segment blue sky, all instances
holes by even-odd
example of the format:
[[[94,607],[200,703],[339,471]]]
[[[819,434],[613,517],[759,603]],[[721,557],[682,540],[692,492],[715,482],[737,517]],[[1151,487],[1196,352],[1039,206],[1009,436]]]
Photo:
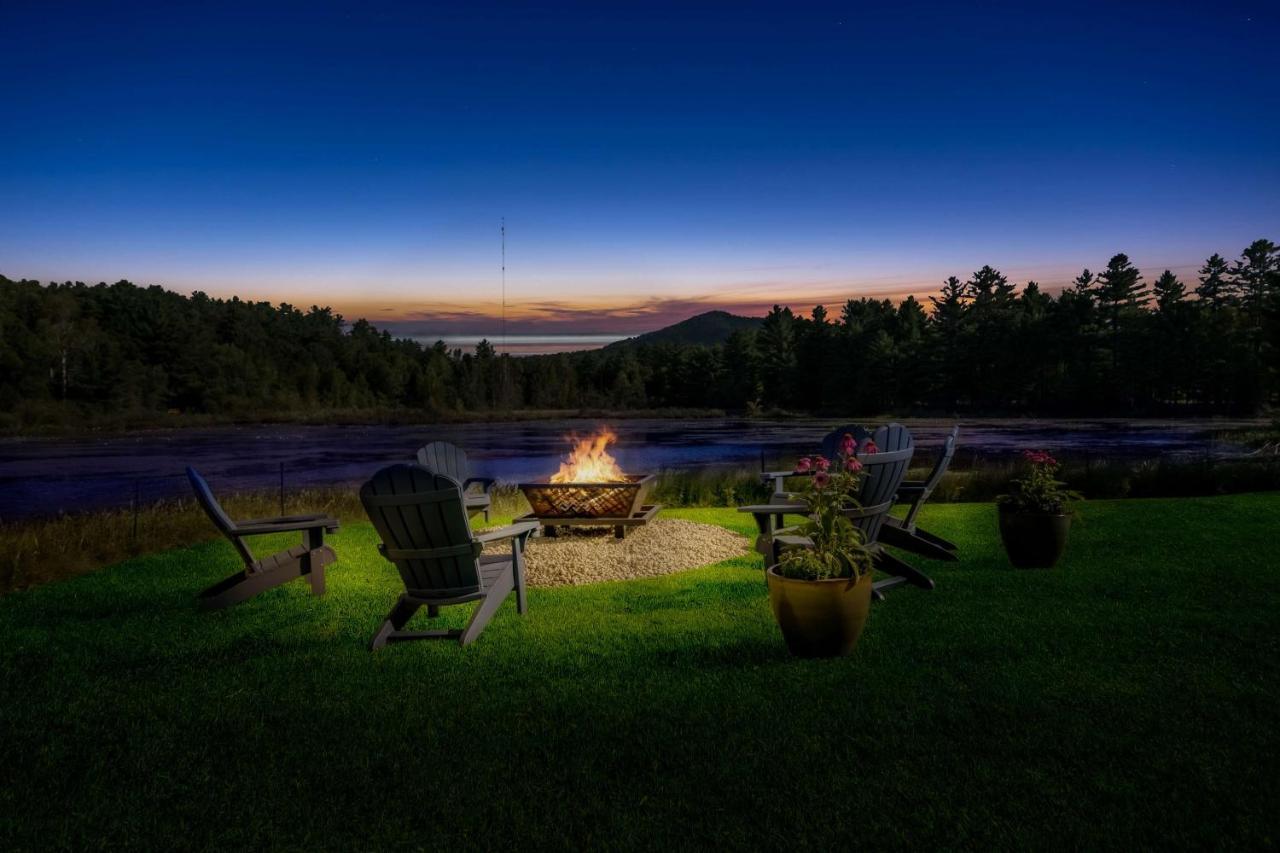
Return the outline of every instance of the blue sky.
[[[1211,251],[1232,255],[1257,236],[1280,238],[1280,16],[1274,4],[953,4],[893,6],[774,4],[500,5],[478,4],[74,4],[11,0],[1,5],[0,274],[41,279],[128,280],[217,294],[323,304],[419,333],[490,334],[500,313],[499,220],[508,222],[508,329],[525,333],[642,331],[714,306],[752,313],[777,300],[803,308],[856,295],[922,292],[986,263],[1053,286],[1123,250],[1145,269],[1190,272]]]

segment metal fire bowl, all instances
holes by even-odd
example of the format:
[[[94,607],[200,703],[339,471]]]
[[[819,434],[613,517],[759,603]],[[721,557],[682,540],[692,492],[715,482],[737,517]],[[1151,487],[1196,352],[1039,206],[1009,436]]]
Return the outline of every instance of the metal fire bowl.
[[[596,483],[523,483],[518,485],[531,506],[533,515],[541,519],[578,518],[626,519],[639,511],[653,486],[654,475],[629,475],[626,482]]]

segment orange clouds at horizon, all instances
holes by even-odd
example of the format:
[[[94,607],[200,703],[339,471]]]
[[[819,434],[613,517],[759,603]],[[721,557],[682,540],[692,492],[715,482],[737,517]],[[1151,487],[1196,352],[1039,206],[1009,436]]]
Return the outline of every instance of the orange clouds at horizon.
[[[744,316],[763,316],[776,304],[807,316],[816,305],[823,305],[835,316],[848,299],[888,299],[896,304],[912,296],[929,309],[928,297],[938,293],[943,279],[924,281],[903,277],[873,282],[789,282],[759,281],[719,286],[711,292],[687,296],[673,295],[636,296],[630,293],[603,293],[532,299],[520,293],[510,294],[504,307],[508,332],[606,333],[634,334],[654,330],[708,311],[721,310]],[[473,299],[409,299],[387,295],[333,300],[332,307],[350,319],[363,318],[375,324],[414,329],[418,333],[495,333],[505,314],[501,300],[490,296]],[[1042,268],[1008,271],[1009,278],[1021,289],[1028,280],[1037,280],[1045,291],[1055,293],[1067,285],[1076,273]],[[1178,264],[1173,270],[1187,281],[1193,280],[1194,266]],[[1148,280],[1158,275],[1163,267],[1142,270]]]
[[[894,291],[861,292],[853,296],[830,293],[779,293],[775,296],[737,296],[730,294],[683,298],[675,297],[653,297],[636,300],[621,298],[548,299],[533,301],[513,300],[505,305],[505,320],[512,328],[564,331],[638,333],[662,327],[701,313],[718,310],[744,316],[763,316],[776,304],[807,315],[814,306],[823,304],[836,310],[850,298],[889,299],[896,303],[912,295],[922,301],[930,291]],[[502,321],[504,310],[500,300],[482,299],[469,302],[423,302],[415,300],[389,305],[389,300],[367,300],[334,303],[331,307],[348,318],[364,318],[375,324],[422,325],[445,330],[492,330]]]

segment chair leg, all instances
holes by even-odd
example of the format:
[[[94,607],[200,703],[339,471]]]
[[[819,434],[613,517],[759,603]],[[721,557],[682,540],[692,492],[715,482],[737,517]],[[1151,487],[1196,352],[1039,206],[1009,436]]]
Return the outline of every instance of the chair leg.
[[[309,574],[309,578],[313,596],[323,596],[326,591],[326,582],[324,564],[317,561],[314,567]]]
[[[371,641],[370,650],[375,650],[384,646],[392,636],[401,630],[422,605],[409,599],[402,595],[398,600]]]
[[[464,646],[468,645],[476,639],[488,624],[505,599],[514,590],[514,571],[510,571],[501,575],[487,591],[485,598],[481,600],[467,626],[462,633],[459,639],[460,645]]]
[[[524,615],[527,611],[527,600],[524,557],[523,552],[524,541],[522,536],[513,541],[513,571],[516,597],[517,613]]]
[[[303,573],[308,575],[313,596],[324,596],[326,589],[325,566],[332,561],[332,549],[324,549],[324,528],[312,528],[304,531],[303,542],[307,549],[307,553],[301,558],[301,569]]]
[[[885,573],[901,579],[898,583],[906,582],[924,589],[933,589],[936,585],[927,575],[909,564],[883,550],[879,550],[874,557],[874,567]],[[888,587],[896,584],[882,584],[882,588]]]
[[[437,618],[440,613],[440,609],[438,605],[428,605],[428,618]]]
[[[915,532],[917,536],[939,547],[953,552],[958,550],[958,546],[948,540],[924,530],[917,528]]]
[[[898,526],[885,523],[879,533],[879,540],[884,544],[889,545],[932,559],[955,562],[959,559],[953,550],[948,550],[926,539],[918,529],[914,531]]]
[[[302,568],[297,560],[287,560],[270,569],[253,573],[243,570],[202,591],[199,596],[200,605],[207,609],[222,609],[248,600],[263,592],[300,577]]]
[[[886,600],[885,592],[890,589],[908,582],[907,578],[900,576],[891,576],[875,581],[873,584],[872,595],[874,600],[881,601]]]

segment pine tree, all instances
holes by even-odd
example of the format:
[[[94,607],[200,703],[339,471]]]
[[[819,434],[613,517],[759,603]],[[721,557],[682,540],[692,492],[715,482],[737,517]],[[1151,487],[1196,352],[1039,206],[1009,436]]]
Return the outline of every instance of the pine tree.
[[[967,285],[969,295],[973,302],[975,310],[982,311],[989,307],[1007,307],[1016,297],[1016,289],[1001,272],[987,264],[973,274]]]
[[[1113,326],[1118,325],[1118,317],[1123,309],[1140,307],[1146,304],[1149,298],[1150,291],[1142,282],[1142,276],[1139,270],[1131,264],[1127,255],[1120,253],[1113,256],[1106,267],[1098,276],[1094,286],[1099,306],[1110,314]]]
[[[1242,251],[1240,260],[1236,261],[1232,273],[1237,294],[1242,308],[1253,321],[1252,325],[1260,325],[1264,311],[1269,307],[1270,297],[1275,293],[1280,276],[1280,250],[1274,242],[1259,238]]]
[[[1019,298],[1024,315],[1036,318],[1043,316],[1052,299],[1043,292],[1038,282],[1031,280],[1025,286]]]
[[[938,296],[931,295],[932,312],[930,318],[930,327],[934,337],[938,342],[939,360],[936,374],[942,379],[939,390],[948,411],[956,408],[966,377],[963,355],[963,340],[966,328],[968,310],[969,288],[955,276],[951,276],[944,283]]]
[[[1174,352],[1189,356],[1193,341],[1186,286],[1167,268],[1155,281],[1152,288],[1156,307],[1142,354],[1141,364],[1150,374],[1157,387],[1158,401],[1177,405],[1185,395],[1190,373],[1184,365],[1194,362],[1192,358],[1172,359],[1161,355]]]
[[[934,317],[940,320],[942,316],[949,316],[957,319],[965,313],[969,293],[967,286],[954,276],[950,276],[944,283],[940,291],[941,296],[930,296],[929,299],[933,306]]]
[[[767,403],[782,406],[790,404],[796,363],[795,340],[795,318],[790,308],[775,305],[766,316],[759,331],[761,358],[761,370],[764,394]]]
[[[1094,294],[1093,287],[1095,279],[1094,275],[1089,269],[1085,268],[1073,281],[1070,289],[1075,295],[1092,302],[1094,298]]]
[[[1241,310],[1244,316],[1245,334],[1249,356],[1246,367],[1237,375],[1242,387],[1237,397],[1244,396],[1248,398],[1248,407],[1252,409],[1266,400],[1269,364],[1275,354],[1276,342],[1267,332],[1269,325],[1275,325],[1273,313],[1280,290],[1280,251],[1274,242],[1259,238],[1243,250],[1232,271]]]
[[[1214,312],[1232,303],[1233,299],[1233,287],[1229,277],[1230,269],[1227,261],[1219,253],[1214,253],[1199,271],[1199,285],[1195,290],[1197,297]]]
[[[1052,298],[1043,292],[1038,282],[1029,280],[1018,298],[1012,351],[1011,356],[1022,368],[1017,393],[1021,403],[1039,409],[1050,394],[1051,377],[1055,366],[1046,346],[1046,320],[1054,307]]]
[[[1001,272],[988,265],[974,272],[967,284],[971,299],[969,314],[973,337],[968,348],[972,356],[971,371],[975,378],[973,389],[975,396],[986,408],[997,409],[1007,408],[1011,404],[1012,388],[1021,383],[1016,375],[996,369],[1006,357],[1011,344],[1013,308],[1017,290]]]
[[[1157,312],[1164,314],[1168,314],[1179,309],[1176,308],[1185,301],[1186,289],[1183,284],[1170,270],[1166,269],[1153,284],[1152,291],[1156,301]]]
[[[809,406],[830,405],[830,394],[839,391],[840,373],[828,369],[832,361],[832,328],[828,321],[828,313],[823,305],[813,307],[809,320],[798,319],[796,350],[797,365],[795,391]]]
[[[757,344],[757,334],[753,331],[737,330],[730,335],[723,347],[723,356],[726,373],[726,392],[730,397],[717,403],[728,408],[743,406],[752,411],[759,406],[762,389],[760,378],[759,352]]]
[[[1119,252],[1110,259],[1105,269],[1098,276],[1093,286],[1098,306],[1106,318],[1110,335],[1111,362],[1112,376],[1108,386],[1115,390],[1124,392],[1128,404],[1133,405],[1133,391],[1137,386],[1126,351],[1124,330],[1128,319],[1149,300],[1149,289],[1143,284],[1141,272],[1130,263],[1128,256]]]

